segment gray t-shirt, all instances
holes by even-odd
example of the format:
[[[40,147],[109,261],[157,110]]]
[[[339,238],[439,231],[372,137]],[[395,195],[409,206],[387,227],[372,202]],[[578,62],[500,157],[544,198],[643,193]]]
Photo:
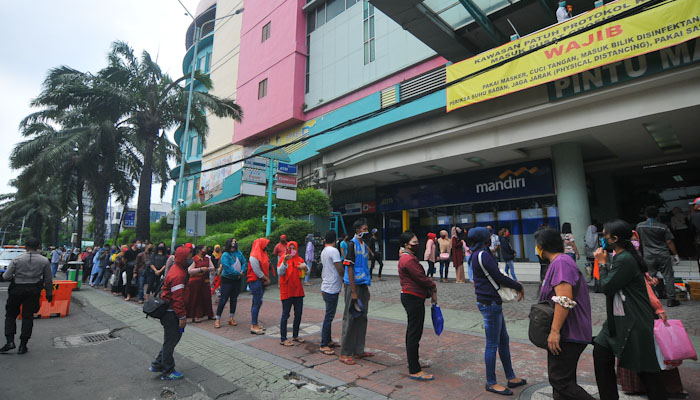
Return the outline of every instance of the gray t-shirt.
[[[339,293],[341,289],[343,277],[338,272],[334,264],[342,261],[339,250],[332,246],[326,246],[321,253],[322,271],[322,278],[321,291],[326,293],[333,294]]]
[[[645,221],[641,222],[637,225],[636,230],[639,234],[642,247],[643,256],[670,256],[670,252],[666,241],[675,239],[670,230],[665,224],[658,222],[654,219],[648,219]]]

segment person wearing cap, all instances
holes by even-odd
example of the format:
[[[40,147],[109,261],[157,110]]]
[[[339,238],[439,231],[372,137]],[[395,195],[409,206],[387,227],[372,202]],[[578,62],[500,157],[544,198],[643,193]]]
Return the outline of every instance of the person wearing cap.
[[[409,372],[409,378],[416,380],[425,381],[434,380],[433,375],[425,372],[419,361],[419,345],[423,332],[425,316],[425,299],[432,298],[432,303],[437,303],[437,287],[434,281],[425,275],[425,271],[415,255],[419,249],[419,242],[417,237],[412,231],[406,231],[401,234],[399,241],[400,246],[405,249],[399,260],[398,267],[401,289],[401,302],[407,314],[407,324],[405,338]]]
[[[636,230],[640,237],[642,252],[645,261],[649,268],[649,273],[652,277],[662,275],[664,280],[666,295],[668,300],[667,307],[672,307],[680,305],[679,301],[675,299],[675,281],[673,265],[681,263],[673,240],[674,236],[666,225],[657,220],[658,214],[658,208],[651,206],[645,209],[647,220],[641,222],[637,225]]]
[[[28,351],[27,344],[32,335],[34,314],[40,307],[40,296],[43,287],[46,291],[46,300],[51,303],[53,296],[53,283],[51,265],[48,259],[39,253],[40,243],[39,239],[31,237],[26,240],[26,253],[12,259],[7,269],[2,275],[2,281],[10,281],[6,306],[5,323],[5,335],[8,342],[0,350],[3,353],[15,348],[14,337],[16,333],[16,320],[22,309],[22,324],[18,354],[24,354]]]
[[[692,206],[690,215],[689,219],[694,238],[693,242],[696,253],[698,268],[699,273],[700,271],[700,197],[699,197],[689,204]]]
[[[371,283],[368,261],[369,253],[367,242],[370,236],[367,223],[364,219],[358,219],[353,225],[356,235],[348,245],[348,250],[344,261],[345,269],[344,279],[345,289],[345,306],[344,310],[340,361],[348,365],[355,365],[353,358],[359,358],[373,357],[373,354],[365,351],[365,343],[367,327],[367,316],[370,297],[369,287]]]

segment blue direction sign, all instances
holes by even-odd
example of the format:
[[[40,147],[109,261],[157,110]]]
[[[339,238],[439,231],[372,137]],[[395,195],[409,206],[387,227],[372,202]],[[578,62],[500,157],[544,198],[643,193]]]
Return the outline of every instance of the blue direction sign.
[[[124,214],[123,222],[123,226],[126,227],[135,227],[136,211],[126,211]]]
[[[287,174],[296,175],[297,173],[297,166],[295,165],[282,162],[278,162],[277,172]]]

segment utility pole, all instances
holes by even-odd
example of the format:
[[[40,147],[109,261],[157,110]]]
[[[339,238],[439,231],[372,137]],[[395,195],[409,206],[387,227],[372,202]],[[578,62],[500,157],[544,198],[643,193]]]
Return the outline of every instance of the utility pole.
[[[23,230],[25,226],[25,222],[26,216],[24,216],[22,222],[22,227],[20,231],[20,235],[18,243],[18,245],[21,245],[22,241],[22,238]]]

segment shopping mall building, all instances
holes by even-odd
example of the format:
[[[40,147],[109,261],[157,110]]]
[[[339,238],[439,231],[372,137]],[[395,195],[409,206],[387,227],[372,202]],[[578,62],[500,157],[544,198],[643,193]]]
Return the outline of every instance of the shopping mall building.
[[[570,0],[573,18],[557,24],[555,0],[286,0],[264,1],[218,0],[216,7],[217,18],[243,6],[237,30],[224,37],[218,30],[213,43],[213,60],[236,51],[224,83],[213,75],[214,85],[235,85],[234,97],[244,110],[243,122],[228,125],[225,131],[213,129],[208,146],[225,147],[208,160],[205,147],[203,165],[223,165],[251,154],[261,144],[285,145],[292,162],[299,165],[299,185],[319,187],[330,195],[334,209],[343,213],[346,226],[362,216],[381,231],[387,260],[398,258],[398,234],[410,228],[422,238],[453,225],[509,227],[520,262],[536,261],[532,234],[542,223],[557,226],[570,221],[575,237],[582,239],[589,224],[619,217],[637,223],[646,204],[660,205],[665,218],[675,206],[687,213],[689,199],[700,196],[700,14],[696,0],[679,0],[648,9],[655,0],[620,0],[600,5],[591,0]],[[241,194],[241,163],[201,174],[208,204],[226,201]]]

